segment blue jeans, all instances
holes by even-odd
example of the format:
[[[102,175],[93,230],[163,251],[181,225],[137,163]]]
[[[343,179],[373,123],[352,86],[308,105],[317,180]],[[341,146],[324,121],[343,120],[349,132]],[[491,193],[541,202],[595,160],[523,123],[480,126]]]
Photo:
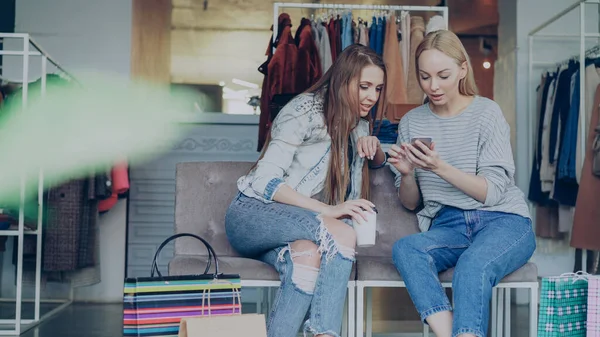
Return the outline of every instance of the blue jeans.
[[[267,324],[268,337],[295,337],[306,317],[308,317],[303,329],[314,334],[326,334],[337,337],[340,333],[348,283],[354,260],[354,250],[337,244],[321,220],[315,212],[294,206],[278,203],[266,203],[239,193],[228,208],[225,219],[226,233],[231,246],[243,256],[260,260],[273,266],[279,273],[281,282]],[[289,245],[298,240],[311,241],[317,245],[321,254],[320,269],[311,271],[292,261],[292,257],[299,256],[306,252],[294,252]]]
[[[405,237],[396,242],[393,248],[393,262],[403,278],[411,298],[423,321],[430,315],[443,311],[451,311],[452,307],[438,279],[438,273],[455,266],[452,283],[454,303],[453,336],[468,333],[482,337],[487,335],[490,314],[489,310],[493,287],[503,278],[528,262],[536,247],[535,239],[530,219],[513,214],[475,210],[466,211],[445,206],[435,218],[429,231]]]

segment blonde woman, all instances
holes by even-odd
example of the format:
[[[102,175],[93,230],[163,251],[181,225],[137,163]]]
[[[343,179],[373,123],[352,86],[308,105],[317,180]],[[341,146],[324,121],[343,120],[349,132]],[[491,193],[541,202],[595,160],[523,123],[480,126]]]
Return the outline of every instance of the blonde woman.
[[[450,31],[441,30],[429,33],[416,49],[416,73],[420,86],[427,95],[427,102],[409,112],[400,122],[397,145],[392,146],[389,160],[395,172],[399,199],[406,208],[413,210],[423,206],[417,215],[421,232],[401,239],[393,247],[393,262],[405,281],[412,300],[423,321],[429,324],[438,337],[463,336],[487,336],[489,307],[493,287],[505,276],[525,264],[533,254],[536,246],[529,213],[523,194],[514,183],[515,170],[510,141],[510,129],[498,105],[493,101],[478,95],[469,58],[459,38]],[[438,273],[455,266],[452,283],[454,302],[453,308],[438,280]],[[431,137],[434,141],[428,146],[420,141],[411,141],[420,137]]]

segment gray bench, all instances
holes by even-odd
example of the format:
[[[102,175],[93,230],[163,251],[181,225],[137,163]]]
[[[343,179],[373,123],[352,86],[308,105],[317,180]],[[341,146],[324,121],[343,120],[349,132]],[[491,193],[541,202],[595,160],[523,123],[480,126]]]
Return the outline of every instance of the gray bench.
[[[176,184],[175,233],[187,232],[200,235],[211,243],[219,257],[219,265],[223,273],[239,273],[244,287],[279,287],[279,276],[272,267],[261,262],[240,257],[228,243],[224,228],[224,216],[227,208],[237,192],[236,182],[239,177],[247,172],[253,163],[245,162],[191,162],[177,164]],[[398,200],[393,182],[393,174],[388,168],[371,171],[371,188],[372,200],[377,206],[379,213],[377,221],[377,246],[357,249],[357,261],[348,284],[347,315],[343,330],[348,337],[372,335],[372,306],[371,289],[375,287],[406,287],[391,261],[391,252],[393,244],[400,238],[418,232],[415,215],[403,208]],[[510,288],[530,288],[530,337],[537,336],[537,314],[538,290],[537,269],[534,263],[529,263],[502,280],[493,293],[491,327],[493,337],[509,336],[510,318]],[[175,242],[174,256],[169,265],[169,274],[178,275],[203,272],[206,259],[204,247],[191,239],[183,238]],[[452,269],[439,274],[444,287],[451,287]],[[428,327],[424,326],[424,334],[428,333]],[[364,325],[366,308],[366,330]],[[366,306],[363,305],[366,294]]]

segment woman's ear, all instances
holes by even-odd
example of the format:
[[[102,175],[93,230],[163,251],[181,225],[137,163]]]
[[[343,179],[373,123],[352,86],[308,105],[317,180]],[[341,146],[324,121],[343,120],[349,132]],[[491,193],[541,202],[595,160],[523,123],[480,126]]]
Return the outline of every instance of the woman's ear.
[[[467,75],[468,71],[468,65],[466,61],[462,63],[460,67],[460,73],[459,71],[460,77],[460,79],[464,79]]]

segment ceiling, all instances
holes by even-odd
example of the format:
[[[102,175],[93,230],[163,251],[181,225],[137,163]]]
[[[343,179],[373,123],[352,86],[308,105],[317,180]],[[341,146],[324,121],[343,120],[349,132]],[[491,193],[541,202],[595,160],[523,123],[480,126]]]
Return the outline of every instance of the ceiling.
[[[177,28],[197,30],[262,30],[269,28],[273,19],[273,0],[208,0],[205,11],[205,0],[173,0],[173,25]],[[310,1],[304,0],[297,0],[293,2],[302,2],[352,4],[399,5],[434,6],[444,4],[449,7],[450,29],[461,35],[475,35],[496,36],[498,20],[498,0],[314,0]],[[293,17],[309,15],[309,10],[288,10]]]

